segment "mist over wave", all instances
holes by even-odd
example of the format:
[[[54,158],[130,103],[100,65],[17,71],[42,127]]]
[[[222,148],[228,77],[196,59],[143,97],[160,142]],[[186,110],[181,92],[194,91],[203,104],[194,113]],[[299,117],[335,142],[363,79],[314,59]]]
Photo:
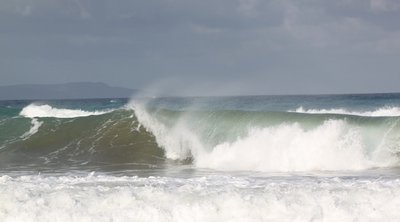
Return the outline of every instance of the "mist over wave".
[[[305,96],[260,96],[205,98],[135,98],[131,101],[123,99],[40,101],[0,101],[0,221],[213,221],[397,221],[399,217],[400,199],[400,117],[396,113],[400,103],[400,94],[380,95]]]
[[[240,170],[276,172],[307,171],[316,171],[359,170],[377,167],[385,167],[396,166],[400,163],[397,155],[400,151],[399,128],[399,118],[388,118],[358,117],[334,115],[295,114],[278,112],[253,112],[223,111],[201,112],[189,111],[173,112],[165,110],[146,109],[142,104],[132,104],[133,108],[140,123],[144,125],[148,131],[154,135],[159,146],[165,149],[166,157],[173,159],[181,159],[192,158],[194,163],[197,167],[224,170]]]
[[[0,154],[1,166],[17,166],[28,163],[45,167],[50,166],[96,166],[101,168],[107,165],[159,166],[171,160],[174,164],[189,163],[198,168],[234,171],[288,172],[305,171],[337,171],[360,170],[382,167],[399,167],[400,139],[400,118],[394,115],[396,110],[385,107],[370,111],[370,115],[356,115],[336,110],[311,110],[299,109],[295,112],[273,111],[222,110],[218,109],[174,109],[162,108],[133,100],[129,103],[118,107],[87,110],[79,108],[60,108],[54,105],[31,103],[22,108],[18,116],[3,119],[1,124],[4,131],[0,138],[0,148],[4,151]],[[393,114],[386,116],[376,116],[380,113]]]

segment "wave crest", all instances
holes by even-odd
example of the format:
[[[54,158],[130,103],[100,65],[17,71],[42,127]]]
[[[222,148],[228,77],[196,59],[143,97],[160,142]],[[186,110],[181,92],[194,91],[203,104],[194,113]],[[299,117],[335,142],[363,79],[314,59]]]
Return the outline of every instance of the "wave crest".
[[[291,124],[283,124],[277,127],[269,127],[261,129],[253,129],[249,131],[248,135],[232,143],[223,143],[216,146],[209,152],[198,157],[196,163],[199,167],[203,167],[228,170],[282,171],[284,172],[299,171],[327,171],[350,170],[360,170],[375,167],[385,167],[393,165],[397,162],[396,158],[390,155],[384,149],[376,148],[375,152],[369,154],[361,131],[356,127],[352,127],[343,120],[329,120],[314,129],[310,130],[306,130],[297,123]]]
[[[306,109],[302,107],[300,107],[295,110],[290,110],[289,112],[303,113],[312,114],[335,114],[354,115],[359,116],[380,117],[389,117],[400,116],[400,107],[383,107],[375,110],[369,111],[350,111],[342,108],[332,109]]]
[[[45,105],[30,104],[19,113],[27,118],[11,118],[3,128],[16,129],[7,131],[0,140],[7,149],[0,156],[0,162],[6,165],[32,162],[42,164],[44,158],[47,164],[74,164],[99,166],[117,164],[159,164],[170,163],[163,157],[185,163],[191,162],[195,167],[222,170],[235,170],[277,172],[310,171],[360,170],[378,167],[400,166],[400,117],[363,117],[351,115],[336,115],[332,114],[320,115],[284,112],[219,110],[205,111],[177,111],[151,108],[141,104],[131,104],[112,111],[91,112],[82,110],[60,109]],[[57,119],[60,118],[72,118],[87,116],[88,117],[72,119]],[[57,117],[41,119],[37,117]]]
[[[55,108],[49,105],[45,104],[46,105],[41,105],[35,104],[33,103],[23,108],[19,115],[30,118],[41,117],[67,118],[85,117],[87,116],[100,115],[108,113],[112,111],[113,110],[103,111],[92,111],[94,112],[77,109],[67,109]]]
[[[164,149],[168,158],[175,159],[183,159],[192,158],[195,165],[200,168],[208,168],[220,170],[234,170],[276,172],[361,170],[378,167],[387,167],[396,166],[400,163],[397,154],[400,150],[400,140],[397,136],[399,131],[398,118],[388,118],[383,119],[370,117],[334,116],[322,116],[306,114],[276,113],[242,113],[234,118],[227,118],[228,113],[215,111],[201,115],[194,112],[176,112],[172,115],[162,110],[151,110],[135,104],[134,109],[139,122],[156,137],[157,144]],[[254,119],[258,114],[260,119]]]

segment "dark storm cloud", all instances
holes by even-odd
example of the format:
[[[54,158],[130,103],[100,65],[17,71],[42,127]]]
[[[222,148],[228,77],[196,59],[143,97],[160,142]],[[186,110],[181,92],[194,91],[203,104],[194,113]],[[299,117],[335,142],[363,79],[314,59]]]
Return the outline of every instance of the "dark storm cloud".
[[[143,1],[121,0],[25,0],[15,1],[7,0],[0,2],[0,52],[1,82],[5,84],[28,83],[47,83],[65,81],[102,81],[117,85],[140,88],[153,84],[176,89],[177,93],[199,94],[260,93],[307,93],[397,91],[397,79],[399,75],[400,43],[400,3],[395,0],[342,0],[338,1],[292,0],[206,0],[202,1],[180,0],[149,0]]]

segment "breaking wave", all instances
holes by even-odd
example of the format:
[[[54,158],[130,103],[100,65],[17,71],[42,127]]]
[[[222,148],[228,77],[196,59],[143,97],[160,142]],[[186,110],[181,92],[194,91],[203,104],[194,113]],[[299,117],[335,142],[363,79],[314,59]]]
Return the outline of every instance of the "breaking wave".
[[[154,167],[165,162],[163,152],[154,141],[153,136],[144,130],[139,124],[132,111],[123,108],[110,111],[97,111],[93,112],[80,110],[54,108],[48,105],[37,105],[31,104],[22,109],[19,116],[6,119],[0,128],[0,168],[9,169],[25,167],[30,168],[50,169],[74,167],[85,167],[97,169],[119,168],[123,167],[130,168],[145,168]]]
[[[189,178],[151,177],[119,177],[103,175],[97,175],[92,173],[87,176],[53,176],[33,175],[14,177],[0,176],[0,197],[2,201],[0,205],[0,221],[53,221],[56,217],[58,221],[141,221],[145,222],[160,221],[230,221],[235,222],[268,221],[397,221],[400,216],[400,182],[397,178],[391,180],[379,178],[372,180],[358,180],[338,178],[298,178],[290,180],[224,176],[210,176]]]
[[[222,170],[277,171],[281,172],[302,171],[318,171],[359,170],[377,167],[390,167],[399,165],[398,155],[400,151],[399,124],[399,117],[362,117],[330,114],[320,115],[278,112],[221,111],[203,112],[180,112],[164,110],[151,110],[134,103],[133,108],[138,119],[155,137],[158,145],[164,149],[168,158],[177,159],[191,158],[197,167]]]
[[[45,117],[66,118],[70,118],[83,117],[97,115],[101,115],[112,111],[113,110],[103,111],[95,111],[91,112],[91,111],[80,110],[70,109],[65,109],[55,108],[49,105],[43,104],[45,105],[41,105],[35,104],[33,103],[23,108],[19,115],[30,118],[41,117]]]
[[[133,102],[128,105],[114,110],[91,111],[55,108],[49,105],[30,104],[22,109],[19,116],[4,120],[0,128],[0,167],[7,168],[24,166],[31,167],[61,167],[82,166],[104,168],[117,166],[126,168],[147,167],[162,167],[166,164],[191,164],[195,167],[220,170],[279,172],[314,171],[336,171],[359,170],[383,167],[399,167],[400,139],[400,117],[382,116],[359,116],[343,114],[286,112],[220,110],[182,111],[150,108],[143,104]]]
[[[385,107],[381,108],[371,111],[363,111],[365,112],[357,111],[349,111],[343,108],[331,109],[305,109],[302,107],[300,107],[295,110],[290,110],[289,112],[305,113],[312,114],[337,114],[354,115],[361,116],[382,117],[387,116],[389,117],[400,116],[400,108],[398,107]]]

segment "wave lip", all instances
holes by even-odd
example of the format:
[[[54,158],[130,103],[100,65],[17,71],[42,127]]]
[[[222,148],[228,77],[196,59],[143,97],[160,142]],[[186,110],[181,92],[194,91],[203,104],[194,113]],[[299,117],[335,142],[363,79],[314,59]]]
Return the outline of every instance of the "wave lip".
[[[166,158],[184,160],[190,157],[196,167],[228,171],[296,172],[317,171],[354,171],[385,167],[395,167],[399,165],[400,140],[397,135],[400,129],[398,117],[379,119],[381,118],[337,117],[310,115],[296,115],[285,113],[261,113],[244,112],[235,114],[217,111],[203,113],[187,111],[179,112],[147,109],[140,104],[134,104],[133,108],[140,123],[155,136],[157,144],[165,150]]]
[[[373,153],[367,154],[367,144],[363,143],[363,135],[356,127],[352,127],[342,120],[328,120],[316,128],[311,130],[305,130],[298,123],[290,124],[283,124],[277,127],[271,127],[250,130],[249,135],[231,143],[222,143],[217,145],[209,152],[197,157],[196,164],[199,167],[210,168],[224,170],[251,170],[269,172],[324,171],[333,171],[362,170],[377,167],[386,167],[396,165],[396,158],[390,156],[384,148],[376,147]]]
[[[300,107],[295,110],[289,110],[289,112],[303,113],[310,114],[333,114],[354,115],[358,116],[377,117],[391,117],[400,116],[400,107],[382,107],[378,109],[370,111],[350,111],[343,108],[323,109],[306,109],[302,107]]]
[[[21,112],[20,111],[20,115],[29,118],[44,117],[65,118],[69,118],[84,117],[98,115],[102,115],[113,111],[114,110],[100,111],[88,111],[77,109],[69,109],[55,108],[49,105],[45,104],[46,105],[41,105],[35,104],[33,103],[23,108]]]

